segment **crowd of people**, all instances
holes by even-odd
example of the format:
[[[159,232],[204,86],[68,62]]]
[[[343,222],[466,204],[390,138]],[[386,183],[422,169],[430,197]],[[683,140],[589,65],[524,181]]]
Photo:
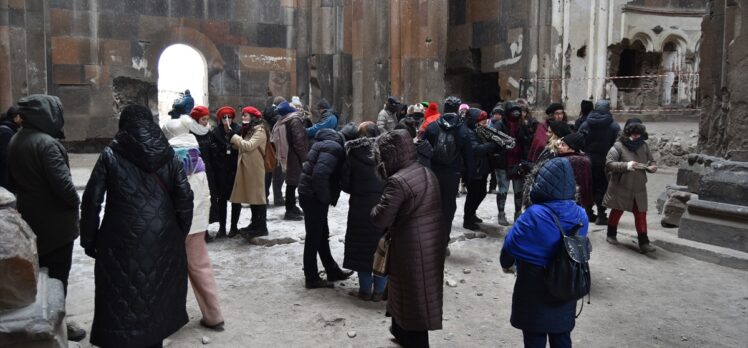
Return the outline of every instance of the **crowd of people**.
[[[608,101],[582,101],[580,117],[571,125],[562,103],[549,104],[543,120],[535,120],[526,101],[521,99],[498,103],[486,112],[455,97],[409,105],[389,96],[374,122],[338,124],[341,117],[323,97],[312,112],[297,98],[274,97],[264,108],[221,106],[212,114],[204,105],[180,109],[160,128],[147,106],[129,105],[121,110],[118,132],[99,157],[80,201],[72,181],[67,154],[59,139],[64,138],[62,105],[56,96],[34,95],[20,99],[0,120],[0,185],[17,194],[19,212],[36,233],[40,265],[66,286],[76,237],[87,255],[95,259],[95,310],[90,342],[98,346],[153,347],[187,323],[186,300],[188,278],[202,313],[201,326],[221,332],[225,326],[206,242],[239,236],[249,240],[273,233],[266,223],[271,190],[274,205],[285,207],[284,220],[305,222],[303,271],[306,289],[329,288],[357,273],[360,288],[352,294],[366,301],[387,301],[387,314],[392,317],[391,334],[404,347],[428,347],[428,331],[441,329],[444,268],[461,182],[466,190],[462,227],[472,230],[483,229],[477,210],[489,191],[496,193],[496,224],[510,227],[499,258],[504,272],[517,273],[510,323],[523,331],[526,346],[570,347],[576,301],[555,300],[543,286],[543,271],[560,246],[559,227],[586,235],[589,222],[607,226],[607,242],[617,244],[617,226],[624,210],[634,214],[641,253],[654,251],[647,236],[646,213],[647,208],[646,175],[657,170],[646,142],[647,130],[639,119],[629,119],[622,130],[613,119]],[[350,195],[342,267],[330,251],[328,211],[338,203],[342,190]],[[374,256],[383,236],[388,240],[387,274],[376,273],[373,266]],[[243,203],[250,206],[250,225],[238,228]],[[514,197],[513,223],[508,220],[505,208],[510,186]],[[74,325],[68,330],[72,339],[82,339],[86,332]],[[220,225],[214,237],[208,231],[209,223]],[[325,271],[318,270],[317,255]]]

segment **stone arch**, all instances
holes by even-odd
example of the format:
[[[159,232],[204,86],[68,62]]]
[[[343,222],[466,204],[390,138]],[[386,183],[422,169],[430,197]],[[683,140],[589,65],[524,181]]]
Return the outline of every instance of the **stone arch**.
[[[630,40],[632,45],[637,41],[641,42],[647,52],[655,52],[655,47],[653,37],[654,37],[653,33],[645,31],[638,31],[629,35]]]
[[[679,33],[671,32],[669,33],[665,33],[660,37],[664,38],[659,42],[658,48],[659,46],[660,51],[665,51],[666,45],[670,44],[674,44],[676,48],[678,53],[683,54],[687,53],[688,47],[688,41]]]
[[[165,49],[175,44],[183,44],[191,47],[198,51],[204,58],[208,68],[209,75],[211,71],[220,71],[224,69],[225,62],[215,44],[205,35],[194,29],[186,27],[173,27],[166,30],[156,33],[149,38],[148,48],[145,53],[145,57],[148,62],[153,62],[156,64],[149,64],[149,73],[156,81],[158,77],[158,68],[157,63],[159,58]]]

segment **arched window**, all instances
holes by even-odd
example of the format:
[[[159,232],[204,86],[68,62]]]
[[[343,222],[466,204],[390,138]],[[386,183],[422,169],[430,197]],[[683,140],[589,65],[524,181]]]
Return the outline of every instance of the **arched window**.
[[[201,105],[208,106],[207,69],[207,64],[202,54],[190,46],[182,44],[175,44],[166,48],[159,57],[158,66],[158,108],[161,124],[170,118],[168,114],[175,100],[180,99],[181,95],[185,90],[189,90],[196,106]]]

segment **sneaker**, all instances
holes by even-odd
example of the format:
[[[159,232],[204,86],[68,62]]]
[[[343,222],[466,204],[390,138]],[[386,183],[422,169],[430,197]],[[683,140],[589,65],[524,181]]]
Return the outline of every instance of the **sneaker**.
[[[604,226],[608,225],[608,218],[604,215],[606,214],[599,214],[597,217],[595,224],[600,226]]]
[[[640,253],[644,254],[654,252],[656,251],[656,249],[648,243],[644,244],[640,244],[639,246],[639,249]]]
[[[616,236],[607,236],[606,239],[607,242],[613,245],[618,245],[619,243]]]
[[[474,231],[478,231],[480,230],[480,226],[474,221],[465,221],[463,224],[463,228]]]
[[[334,283],[332,283],[328,281],[321,278],[317,278],[319,279],[311,280],[306,280],[305,283],[305,288],[309,289],[330,288],[334,288]]]
[[[285,220],[292,221],[299,221],[303,220],[303,216],[296,213],[292,211],[287,211],[285,214],[283,219]]]
[[[509,226],[510,224],[507,219],[506,216],[506,214],[502,212],[502,213],[499,214],[498,219],[498,224],[504,226]]]
[[[75,321],[68,321],[67,324],[67,332],[68,340],[76,342],[80,342],[86,337],[87,333],[84,329],[79,326]]]

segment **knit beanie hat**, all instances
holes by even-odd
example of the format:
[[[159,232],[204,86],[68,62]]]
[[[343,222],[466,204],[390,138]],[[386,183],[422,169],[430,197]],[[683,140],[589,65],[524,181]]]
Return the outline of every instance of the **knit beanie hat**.
[[[463,104],[465,103],[461,104],[460,105],[458,111],[461,112],[463,111],[461,110],[466,110],[470,108],[468,104]]]
[[[284,116],[288,114],[296,111],[296,109],[291,106],[287,101],[284,101],[277,105],[276,109],[279,115]]]
[[[568,124],[562,121],[551,121],[550,124],[550,128],[552,132],[557,136],[555,137],[561,138],[571,133],[570,126],[569,128]]]
[[[591,100],[583,100],[581,103],[581,111],[583,115],[587,115],[593,110],[594,106]]]
[[[459,98],[455,96],[449,96],[444,100],[443,109],[443,113],[456,113],[460,110],[459,109],[460,104],[462,104],[462,100]]]
[[[562,104],[558,103],[551,103],[546,110],[546,114],[550,116],[554,114],[557,110],[564,110],[564,106]]]
[[[197,106],[191,111],[189,116],[193,118],[195,121],[199,121],[202,117],[209,116],[209,110],[207,107],[203,106]]]
[[[303,104],[298,96],[293,96],[292,99],[291,104],[295,109],[300,110],[303,108]]]
[[[216,111],[216,117],[219,122],[222,122],[224,118],[228,117],[233,119],[236,115],[236,112],[232,107],[228,106],[223,106]]]
[[[579,151],[583,149],[585,145],[585,139],[583,134],[578,132],[576,133],[572,133],[565,136],[560,139],[565,143],[572,149],[576,151]]]
[[[482,109],[478,118],[478,122],[481,122],[487,119],[488,119],[488,114],[484,111]]]
[[[262,117],[262,113],[256,108],[251,106],[247,106],[242,109],[242,114],[246,113],[256,118],[260,118]]]

